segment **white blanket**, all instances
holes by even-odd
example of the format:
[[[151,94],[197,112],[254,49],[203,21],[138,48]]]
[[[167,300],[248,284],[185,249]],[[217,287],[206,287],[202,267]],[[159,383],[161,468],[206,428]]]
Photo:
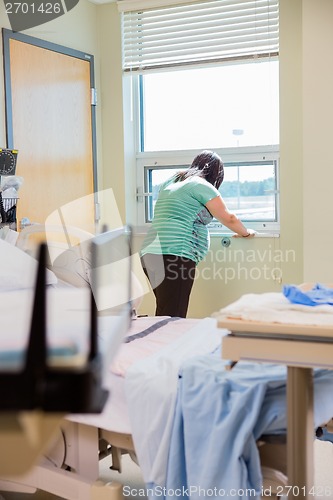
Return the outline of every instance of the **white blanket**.
[[[141,403],[135,408],[136,403],[143,391],[149,399],[147,382],[153,377],[152,366],[160,359],[164,359],[164,366],[171,367],[169,380],[172,380],[173,390],[172,398],[176,396],[177,381],[175,377],[180,361],[179,357],[184,359],[191,356],[194,352],[198,354],[211,350],[211,345],[220,347],[222,330],[216,328],[216,320],[210,318],[202,319],[190,319],[162,317],[142,317],[133,321],[124,343],[123,343],[109,369],[105,385],[110,392],[110,396],[102,413],[98,415],[94,414],[88,415],[70,415],[70,420],[101,428],[118,433],[132,434],[133,428],[137,429],[137,416],[140,422],[140,416],[143,409]],[[127,399],[131,397],[125,387],[127,383],[127,373],[130,371],[135,379],[136,367],[141,371],[140,381],[145,380],[139,388],[133,404]],[[161,391],[160,397],[164,398],[168,396],[163,392],[164,372],[162,369]],[[154,390],[158,390],[159,385],[157,382]],[[155,330],[146,335],[147,330]],[[134,341],[126,342],[134,337]],[[134,379],[134,384],[140,382]],[[132,412],[131,419],[128,412]],[[171,368],[174,362],[176,367]],[[139,435],[139,441],[141,433],[137,431]],[[140,337],[143,331],[144,336]]]
[[[284,324],[333,326],[333,307],[329,305],[322,305],[314,307],[290,303],[286,297],[281,293],[265,293],[261,294],[248,294],[244,295],[238,300],[226,307],[220,310],[217,314],[220,319],[236,319]]]
[[[175,341],[186,333],[201,320],[195,319],[185,319],[165,317],[144,317],[134,320],[128,333],[127,340],[133,339],[133,341],[122,344],[111,367],[111,372],[117,375],[124,377],[128,369],[135,363],[151,356],[159,351],[169,344]],[[143,335],[140,339],[140,332],[146,332],[152,330],[148,335]]]
[[[175,405],[177,394],[178,376],[179,368],[185,360],[197,355],[211,352],[221,346],[221,339],[226,330],[216,328],[216,320],[212,318],[206,318],[199,321],[188,332],[169,344],[163,349],[133,364],[128,370],[125,377],[125,386],[134,443],[143,476],[146,483],[165,484],[166,467]],[[169,328],[172,332],[172,324]]]
[[[87,290],[65,289],[54,289],[52,288],[47,290],[48,299],[47,302],[47,335],[48,343],[51,348],[55,346],[76,346],[77,352],[85,353],[87,349],[89,326],[89,295]],[[16,350],[24,352],[27,346],[31,320],[34,291],[26,289],[27,290],[9,291],[0,293],[0,351],[3,353]]]
[[[56,356],[58,362],[63,362],[59,356],[67,356],[67,361],[74,363],[85,363],[89,348],[90,316],[90,292],[88,288],[47,288],[47,342],[49,355]],[[22,363],[27,346],[30,330],[34,291],[30,289],[0,292],[0,367],[10,363],[16,365]],[[117,325],[119,321],[118,316],[100,316],[98,323],[98,331],[101,347],[104,352],[114,346],[115,351],[121,341],[121,333],[117,335]]]

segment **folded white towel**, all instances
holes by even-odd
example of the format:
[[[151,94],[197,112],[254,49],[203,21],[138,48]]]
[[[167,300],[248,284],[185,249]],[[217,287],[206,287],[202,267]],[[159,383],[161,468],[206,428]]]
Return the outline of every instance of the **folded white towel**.
[[[220,310],[218,314],[219,318],[223,317],[226,319],[238,319],[263,322],[302,325],[320,325],[333,326],[333,308],[329,305],[322,305],[314,307],[290,303],[286,297],[281,293],[265,293],[261,294],[245,294],[240,299]]]

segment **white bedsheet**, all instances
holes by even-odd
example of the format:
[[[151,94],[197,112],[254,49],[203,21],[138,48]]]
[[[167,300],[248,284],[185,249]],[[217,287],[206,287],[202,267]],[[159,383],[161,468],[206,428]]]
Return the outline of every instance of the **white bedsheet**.
[[[141,470],[146,483],[164,484],[165,480],[166,468],[177,390],[179,368],[183,361],[198,355],[208,353],[221,348],[221,337],[228,332],[217,327],[215,318],[193,319],[154,317],[135,319],[126,338],[138,336],[133,342],[123,344],[110,369],[107,386],[110,390],[110,396],[101,415],[70,415],[69,420],[108,430],[132,435]],[[145,337],[140,338],[140,333],[155,324],[163,325]]]
[[[333,326],[333,307],[330,305],[319,305],[315,307],[311,307],[303,305],[290,303],[286,297],[281,293],[264,293],[262,294],[249,294],[243,295],[240,299],[220,310],[217,314],[220,320],[224,317],[227,319],[238,319],[265,322],[274,323],[304,325],[312,325]]]
[[[165,484],[167,462],[177,391],[179,369],[183,362],[198,355],[205,354],[221,348],[221,337],[228,332],[217,327],[215,318],[206,318],[199,321],[186,333],[167,345],[164,349],[157,351],[152,355],[133,364],[128,370],[125,377],[125,386],[129,409],[129,415],[136,452],[145,483]],[[169,328],[173,328],[174,322]]]
[[[81,289],[64,289],[48,288],[47,293],[47,334],[48,344],[51,350],[55,347],[70,347],[73,353],[85,355],[87,350],[89,326],[89,294],[87,290]],[[3,355],[6,351],[13,353],[16,349],[18,354],[23,353],[27,346],[30,329],[34,292],[31,288],[23,290],[0,292],[0,349]]]
[[[167,345],[174,342],[186,333],[200,321],[195,319],[173,321],[172,327],[167,325],[155,331],[148,336],[120,346],[117,356],[107,372],[103,385],[110,390],[111,395],[106,404],[102,414],[69,416],[70,419],[116,432],[131,434],[132,430],[128,414],[128,406],[125,395],[124,380],[125,373],[132,364],[150,357]],[[84,363],[87,355],[90,323],[89,319],[90,297],[89,290],[85,288],[48,288],[47,313],[47,328],[49,351],[50,356],[61,354]],[[22,363],[29,336],[33,298],[33,289],[0,292],[0,368],[15,367]],[[166,318],[143,317],[133,320],[127,337],[134,336]],[[102,347],[108,340],[110,329],[115,321],[115,317],[101,316],[99,320],[99,340]]]
[[[161,324],[165,319],[170,321],[142,338],[137,338],[132,342],[122,344],[110,368],[105,385],[110,392],[108,400],[101,414],[81,415],[69,415],[69,420],[105,429],[110,431],[128,434],[132,434],[133,426],[129,414],[129,406],[125,389],[125,380],[127,371],[141,362],[149,368],[150,359],[163,356],[182,346],[182,356],[189,356],[192,349],[198,349],[198,345],[193,345],[193,333],[203,321],[207,328],[208,323],[211,329],[213,324],[215,330],[216,320],[208,318],[204,320],[196,319],[178,319],[163,317],[142,317],[134,320],[126,337],[130,338],[139,335],[155,325]],[[198,352],[203,352],[201,347]],[[222,337],[220,332],[218,338]]]
[[[110,373],[108,379],[108,386],[110,386],[110,394],[101,414],[74,414],[67,417],[70,421],[84,424],[118,433],[127,434],[131,434],[132,431],[129,417],[128,408],[125,392],[125,381],[123,377]]]
[[[47,288],[47,333],[48,351],[53,361],[61,362],[60,355],[68,357],[67,361],[77,365],[85,363],[89,347],[90,317],[90,292],[88,288],[51,288]],[[24,353],[27,347],[30,329],[34,292],[31,288],[23,290],[0,292],[0,368],[11,363],[15,366],[20,364],[24,358]],[[102,341],[112,340],[111,335],[117,342],[115,348],[119,346],[120,339],[116,338],[115,326],[119,321],[119,317],[106,315],[100,317],[98,321],[98,333]],[[57,360],[53,357],[57,355]]]

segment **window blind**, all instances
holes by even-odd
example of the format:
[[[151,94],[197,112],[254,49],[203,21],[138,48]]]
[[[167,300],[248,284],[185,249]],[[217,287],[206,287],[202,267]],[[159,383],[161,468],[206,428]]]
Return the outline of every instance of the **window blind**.
[[[278,27],[279,21],[278,0],[209,0],[188,4],[122,12],[123,67],[124,71],[137,71],[142,72],[163,68],[207,63],[252,57],[256,58],[278,55]]]

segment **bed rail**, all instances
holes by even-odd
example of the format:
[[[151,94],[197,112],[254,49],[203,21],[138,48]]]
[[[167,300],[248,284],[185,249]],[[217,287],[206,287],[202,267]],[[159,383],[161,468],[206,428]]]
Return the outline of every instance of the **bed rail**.
[[[0,370],[0,411],[5,412],[35,410],[40,410],[44,412],[79,413],[101,413],[109,392],[103,388],[101,383],[102,371],[102,364],[97,347],[97,310],[94,298],[91,291],[90,314],[90,350],[86,364],[79,367],[49,367],[47,360],[47,343],[46,310],[47,295],[46,290],[46,263],[47,247],[43,242],[39,250],[39,261],[34,296],[34,300],[28,347],[23,368],[15,371],[11,370]]]

